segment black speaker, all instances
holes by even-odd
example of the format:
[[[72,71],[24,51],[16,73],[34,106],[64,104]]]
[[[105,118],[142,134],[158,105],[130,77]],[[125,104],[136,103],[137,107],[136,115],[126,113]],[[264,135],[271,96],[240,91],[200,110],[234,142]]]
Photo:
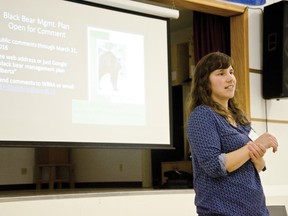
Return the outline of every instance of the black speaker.
[[[263,24],[263,66],[262,89],[264,99],[281,98],[288,97],[288,1],[281,1],[264,7]]]

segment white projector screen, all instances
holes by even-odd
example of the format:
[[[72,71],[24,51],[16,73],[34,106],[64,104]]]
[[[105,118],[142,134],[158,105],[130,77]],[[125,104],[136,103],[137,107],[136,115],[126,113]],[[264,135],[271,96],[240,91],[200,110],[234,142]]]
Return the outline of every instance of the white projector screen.
[[[1,14],[0,21],[0,96],[1,100],[0,125],[0,145],[5,146],[59,146],[125,147],[171,148],[170,82],[168,54],[168,35],[169,19],[152,16],[148,16],[124,10],[118,10],[100,5],[57,0],[6,0],[1,2],[0,9]]]

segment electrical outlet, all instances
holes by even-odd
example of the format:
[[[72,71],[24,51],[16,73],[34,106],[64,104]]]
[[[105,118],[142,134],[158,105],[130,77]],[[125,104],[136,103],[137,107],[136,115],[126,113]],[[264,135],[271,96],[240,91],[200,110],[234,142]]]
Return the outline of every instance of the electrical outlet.
[[[21,175],[27,175],[28,170],[26,169],[28,168],[21,168]]]

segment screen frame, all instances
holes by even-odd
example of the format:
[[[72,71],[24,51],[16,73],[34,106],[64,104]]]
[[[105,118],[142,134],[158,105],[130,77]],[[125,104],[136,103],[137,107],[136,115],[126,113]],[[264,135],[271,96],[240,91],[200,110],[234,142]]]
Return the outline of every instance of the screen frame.
[[[117,11],[119,12],[128,13],[141,16],[158,19],[166,21],[167,29],[167,52],[168,72],[167,70],[168,76],[168,97],[169,109],[168,107],[169,116],[170,144],[152,144],[138,143],[140,144],[134,143],[117,143],[89,142],[77,142],[55,141],[31,141],[9,140],[0,140],[0,147],[46,147],[58,147],[81,148],[111,148],[120,149],[118,148],[125,149],[175,149],[173,146],[173,117],[172,112],[173,114],[172,105],[172,90],[171,59],[170,34],[170,19],[168,18],[158,16],[130,10],[124,9],[92,2],[76,0],[63,0],[65,1],[73,3],[102,8],[104,9]]]

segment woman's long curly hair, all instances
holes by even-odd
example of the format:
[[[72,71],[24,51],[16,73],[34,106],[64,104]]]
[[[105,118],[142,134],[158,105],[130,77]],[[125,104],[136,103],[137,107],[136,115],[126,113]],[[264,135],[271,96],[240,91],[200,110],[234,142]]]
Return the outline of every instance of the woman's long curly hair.
[[[226,69],[230,66],[234,67],[233,66],[233,61],[230,56],[220,52],[212,52],[203,57],[196,65],[195,73],[193,74],[191,87],[190,92],[187,98],[187,112],[188,116],[197,106],[201,105],[205,105],[211,107],[216,112],[228,120],[229,114],[228,110],[226,110],[223,106],[216,102],[212,100],[211,93],[212,95],[211,85],[209,77],[212,72],[218,69]],[[246,118],[237,101],[237,92],[235,89],[235,94],[233,98],[229,99],[228,104],[228,108],[231,113],[236,121],[237,122],[244,125],[249,125],[250,123],[248,119]]]

